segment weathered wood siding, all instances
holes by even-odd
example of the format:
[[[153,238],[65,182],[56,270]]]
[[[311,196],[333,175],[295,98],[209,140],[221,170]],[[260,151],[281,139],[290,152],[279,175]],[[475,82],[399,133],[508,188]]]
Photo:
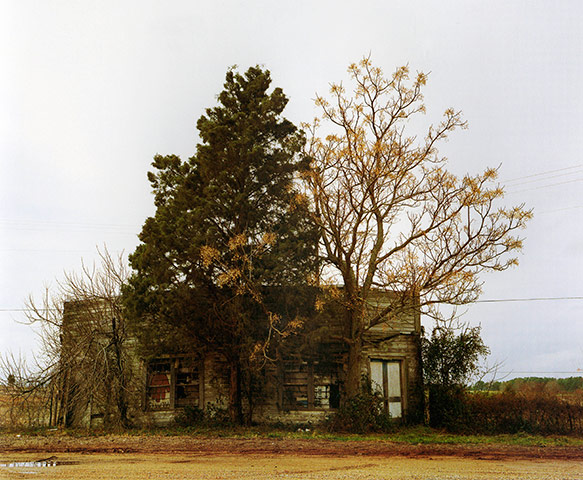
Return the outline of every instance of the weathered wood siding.
[[[342,397],[347,355],[346,345],[340,342],[343,325],[342,311],[331,306],[331,314],[322,316],[323,325],[330,338],[309,355],[290,353],[280,356],[278,362],[265,366],[262,394],[256,397],[252,406],[244,398],[244,409],[253,409],[253,419],[257,421],[293,423],[314,423],[322,420],[333,411]],[[370,361],[398,362],[400,370],[402,417],[414,417],[423,407],[420,349],[420,316],[413,302],[396,294],[380,292],[371,297],[367,306],[368,329],[365,334],[361,370],[364,375],[371,376]],[[167,403],[155,409],[149,397],[148,366],[138,360],[134,340],[130,339],[125,344],[131,373],[130,418],[136,424],[166,425],[173,422],[176,415],[186,404],[206,410],[228,408],[230,368],[223,357],[215,352],[200,353],[196,370],[198,379],[186,375],[184,356],[164,356],[165,361],[173,362],[170,379],[172,396]],[[77,425],[94,426],[107,414],[107,406],[96,397],[75,406]],[[74,342],[79,317],[69,322],[65,341]],[[380,320],[379,313],[384,311],[389,304],[400,305]],[[175,398],[185,393],[179,389],[190,392],[183,398]],[[76,378],[76,382],[82,382],[83,378]],[[96,320],[86,319],[89,324]]]

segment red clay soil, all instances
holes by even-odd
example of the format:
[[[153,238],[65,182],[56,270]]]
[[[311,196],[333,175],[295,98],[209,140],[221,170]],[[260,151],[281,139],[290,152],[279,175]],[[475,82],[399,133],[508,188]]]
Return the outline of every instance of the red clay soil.
[[[170,454],[193,453],[200,455],[243,455],[247,454],[268,455],[367,456],[424,458],[440,456],[448,456],[488,460],[511,459],[557,459],[568,460],[583,459],[583,446],[518,446],[494,444],[454,445],[433,444],[429,445],[413,445],[380,440],[376,441],[338,441],[317,439],[223,438],[212,437],[166,436],[149,435],[145,436],[134,436],[114,435],[78,437],[57,435],[35,436],[0,435],[0,452],[5,453],[11,452],[92,453],[165,453]]]

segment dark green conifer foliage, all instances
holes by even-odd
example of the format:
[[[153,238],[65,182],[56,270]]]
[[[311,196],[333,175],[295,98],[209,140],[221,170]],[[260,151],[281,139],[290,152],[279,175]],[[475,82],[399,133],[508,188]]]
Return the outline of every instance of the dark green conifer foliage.
[[[281,115],[288,101],[279,87],[268,93],[271,81],[269,71],[251,66],[244,75],[230,69],[216,107],[207,109],[197,123],[201,141],[194,156],[185,162],[175,155],[156,156],[148,177],[153,189],[156,213],[145,221],[140,237],[141,243],[129,259],[135,271],[124,293],[126,305],[141,343],[144,356],[152,356],[168,350],[199,351],[203,348],[218,352],[230,365],[230,407],[232,420],[242,421],[241,394],[251,390],[249,374],[260,353],[270,346],[265,342],[273,325],[281,330],[294,320],[291,315],[276,315],[277,296],[272,293],[279,290],[289,295],[289,288],[273,288],[305,285],[307,277],[315,271],[317,233],[308,220],[306,202],[294,187],[294,178],[306,166],[299,154],[304,144],[304,134]]]

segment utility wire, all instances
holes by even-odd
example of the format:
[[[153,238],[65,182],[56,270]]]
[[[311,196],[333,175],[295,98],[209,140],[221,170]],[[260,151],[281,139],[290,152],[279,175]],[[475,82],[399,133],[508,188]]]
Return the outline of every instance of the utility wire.
[[[581,374],[583,370],[578,370],[574,371],[496,371],[496,373],[505,374]]]
[[[489,299],[477,300],[470,303],[496,303],[519,302],[546,301],[560,301],[579,300],[583,300],[583,296],[568,296],[564,297],[543,297],[521,298],[497,299]],[[27,308],[0,308],[0,312],[11,312],[13,313],[34,311],[33,309]],[[51,308],[48,309],[44,308],[39,308],[38,311],[53,311],[57,309]]]
[[[583,177],[578,179],[570,180],[568,181],[545,185],[540,186],[526,189],[514,191],[508,191],[505,193],[509,194],[513,194],[520,193],[552,187],[572,183],[583,181]]]
[[[583,173],[582,171],[576,171],[572,172],[553,175],[547,176],[543,178],[536,178],[523,181],[516,183],[509,184],[508,182],[503,184],[510,188],[517,187],[523,185],[550,180],[551,179],[569,176],[577,174]]]
[[[578,174],[582,173],[583,164],[574,165],[574,166],[551,170],[500,181],[500,183],[509,189],[505,192],[509,194],[520,193],[545,188],[562,185],[562,184],[578,182],[583,180],[583,178],[581,179],[568,180],[564,182],[560,182],[521,190],[517,191],[512,189],[527,184],[546,181],[555,178]]]
[[[568,297],[544,297],[522,298],[498,299],[489,299],[477,300],[472,303],[494,303],[517,302],[545,301],[555,301],[578,300],[583,300],[583,296],[572,296]]]
[[[20,220],[0,219],[0,229],[39,231],[54,230],[77,231],[95,231],[95,230],[120,234],[137,235],[140,229],[140,226],[125,224],[114,224],[82,222],[54,222],[27,220]]]
[[[16,308],[12,309],[7,308],[3,309],[0,309],[0,312],[14,312],[12,313],[19,312],[32,312],[37,311],[41,312],[52,311],[58,311],[58,309],[54,308],[40,308],[36,309],[28,308]]]
[[[582,168],[583,164],[579,164],[574,166],[542,172],[534,174],[518,177],[511,179],[503,181],[504,184],[511,183],[521,180],[535,177],[548,175],[553,173],[562,172],[566,170],[570,170]],[[566,175],[570,174],[568,172]],[[578,172],[571,172],[576,173]]]
[[[583,208],[583,205],[576,205],[574,206],[561,208],[550,210],[540,211],[536,211],[537,216],[538,215],[545,214],[549,214],[564,211],[573,210]]]

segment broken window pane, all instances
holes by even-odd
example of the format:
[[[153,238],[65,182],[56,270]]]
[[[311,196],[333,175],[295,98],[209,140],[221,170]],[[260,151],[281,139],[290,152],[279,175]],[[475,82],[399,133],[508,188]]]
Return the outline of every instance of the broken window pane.
[[[314,402],[314,407],[329,408],[330,404],[330,385],[316,385],[315,387]]]
[[[199,371],[198,364],[194,359],[188,358],[178,360],[176,368],[176,379],[175,402],[177,407],[189,405],[199,406]]]
[[[170,362],[153,362],[149,365],[148,372],[147,395],[147,402],[148,408],[155,410],[167,409],[171,407],[170,389],[171,381],[171,367]]]
[[[308,362],[285,362],[283,389],[283,405],[284,409],[321,409],[338,408],[339,404],[339,388],[337,383],[336,364],[322,364],[318,362],[306,361]]]

